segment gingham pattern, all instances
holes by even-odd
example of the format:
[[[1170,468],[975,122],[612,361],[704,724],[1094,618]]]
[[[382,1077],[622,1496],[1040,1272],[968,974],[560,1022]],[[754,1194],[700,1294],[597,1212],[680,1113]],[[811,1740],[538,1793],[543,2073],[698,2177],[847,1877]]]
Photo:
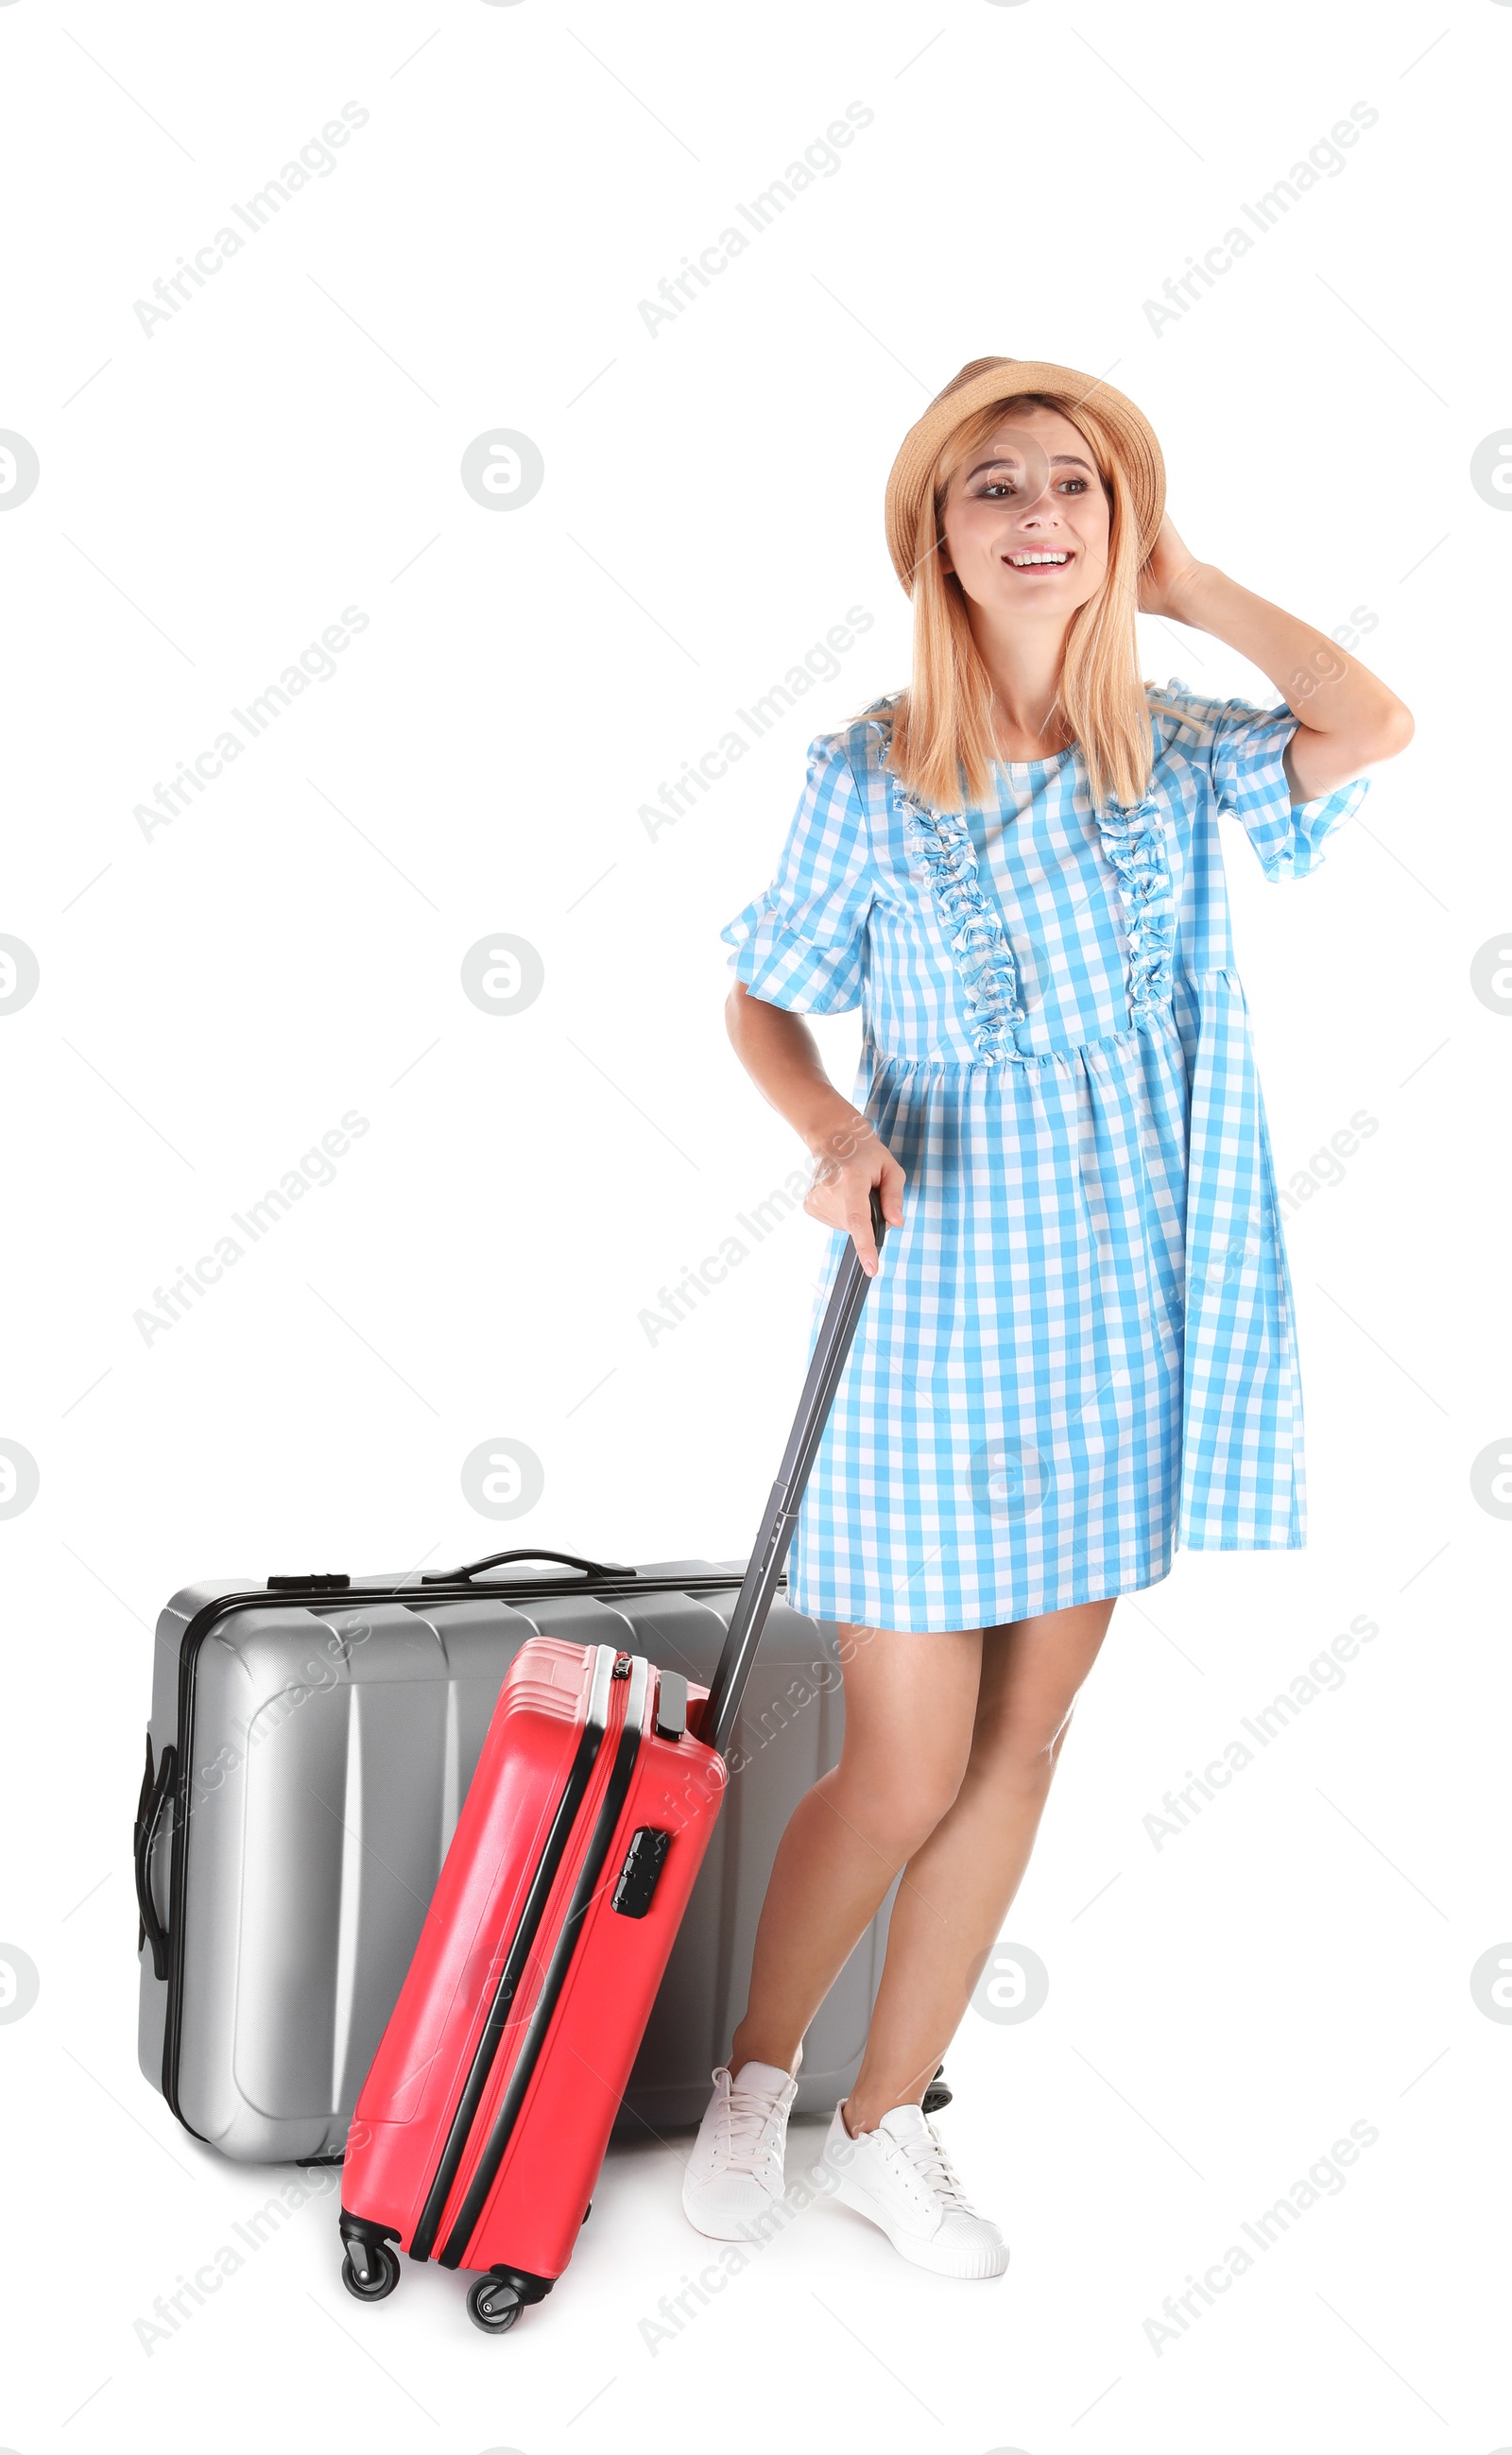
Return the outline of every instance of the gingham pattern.
[[[1134,811],[1093,810],[1080,756],[997,767],[995,802],[959,817],[928,812],[885,771],[886,712],[810,744],[807,782],[771,885],[723,930],[736,974],[757,997],[800,1013],[864,1009],[864,1046],[853,1096],[906,1170],[905,1225],[889,1231],[799,1518],[790,1563],[790,1600],[812,1616],[922,1633],[991,1625],[1150,1586],[1168,1573],[1175,1542],[1196,1549],[1299,1548],[1305,1538],[1303,1426],[1289,1274],[1243,990],[1234,965],[1217,813],[1241,822],[1270,879],[1305,875],[1369,788],[1363,778],[1294,811],[1280,759],[1297,721],[1288,709],[1199,699],[1177,680],[1150,696],[1157,758],[1149,796]],[[815,1276],[809,1351],[845,1238],[835,1232]]]

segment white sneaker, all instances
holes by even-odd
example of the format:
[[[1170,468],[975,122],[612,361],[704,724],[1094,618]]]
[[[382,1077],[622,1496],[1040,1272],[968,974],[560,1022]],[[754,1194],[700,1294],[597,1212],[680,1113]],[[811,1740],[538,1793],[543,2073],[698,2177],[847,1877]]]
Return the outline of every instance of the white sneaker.
[[[749,2059],[734,2075],[725,2066],[712,2073],[715,2092],[705,2114],[682,2184],[683,2206],[692,2225],[714,2239],[739,2241],[782,2200],[785,2185],[784,2158],[787,2119],[797,2092],[797,2080],[779,2068]]]
[[[837,2105],[821,2161],[840,2201],[878,2224],[903,2258],[936,2273],[959,2278],[981,2279],[1001,2275],[1009,2264],[1009,2251],[998,2226],[971,2206],[931,2120],[915,2104],[908,2102],[885,2113],[877,2129],[851,2138]]]

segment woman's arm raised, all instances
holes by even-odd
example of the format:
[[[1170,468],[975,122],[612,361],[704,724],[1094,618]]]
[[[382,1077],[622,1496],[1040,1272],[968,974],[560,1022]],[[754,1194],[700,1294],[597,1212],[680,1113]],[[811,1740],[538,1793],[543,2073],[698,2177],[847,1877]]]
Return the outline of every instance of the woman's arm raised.
[[[1401,752],[1414,736],[1411,713],[1379,679],[1317,629],[1243,587],[1215,566],[1195,560],[1166,517],[1139,580],[1139,609],[1207,632],[1236,649],[1265,673],[1300,721],[1282,760],[1296,806],[1307,802],[1356,778],[1367,766]]]
[[[867,1120],[828,1078],[812,1030],[802,1016],[751,996],[742,982],[734,983],[725,1004],[726,1028],[738,1057],[758,1088],[806,1143],[815,1162],[815,1178],[803,1206],[806,1212],[828,1227],[848,1231],[868,1277],[877,1271],[878,1258],[870,1222],[869,1193],[873,1185],[879,1189],[885,1221],[891,1227],[902,1226],[905,1173]]]

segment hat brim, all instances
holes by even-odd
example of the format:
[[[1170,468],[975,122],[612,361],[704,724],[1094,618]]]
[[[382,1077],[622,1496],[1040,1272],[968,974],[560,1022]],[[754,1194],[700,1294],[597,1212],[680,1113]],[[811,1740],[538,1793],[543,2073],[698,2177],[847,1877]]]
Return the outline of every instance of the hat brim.
[[[886,504],[888,547],[902,586],[911,596],[918,518],[929,476],[946,437],[967,417],[995,402],[1027,393],[1050,393],[1095,411],[1114,434],[1127,470],[1138,527],[1140,566],[1146,561],[1158,535],[1165,510],[1165,467],[1159,444],[1148,420],[1133,402],[1103,379],[1051,362],[996,357],[971,361],[940,393],[904,438],[889,478]]]

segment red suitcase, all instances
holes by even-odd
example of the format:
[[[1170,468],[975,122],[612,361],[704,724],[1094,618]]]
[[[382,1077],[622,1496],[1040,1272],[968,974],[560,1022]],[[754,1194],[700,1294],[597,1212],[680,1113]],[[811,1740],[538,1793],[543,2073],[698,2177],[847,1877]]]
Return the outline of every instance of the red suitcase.
[[[467,2296],[469,2315],[487,2332],[502,2332],[562,2274],[586,2214],[617,2111],[724,1794],[725,1748],[868,1284],[852,1246],[842,1262],[816,1341],[796,1420],[708,1692],[631,1654],[537,1636],[523,1646],[506,1678],[401,1992],[359,2096],[348,2141],[342,2186],[343,2283],[358,2300],[382,2300],[399,2281],[398,2253],[480,2272]],[[872,1222],[879,1253],[886,1228],[873,1192]]]

